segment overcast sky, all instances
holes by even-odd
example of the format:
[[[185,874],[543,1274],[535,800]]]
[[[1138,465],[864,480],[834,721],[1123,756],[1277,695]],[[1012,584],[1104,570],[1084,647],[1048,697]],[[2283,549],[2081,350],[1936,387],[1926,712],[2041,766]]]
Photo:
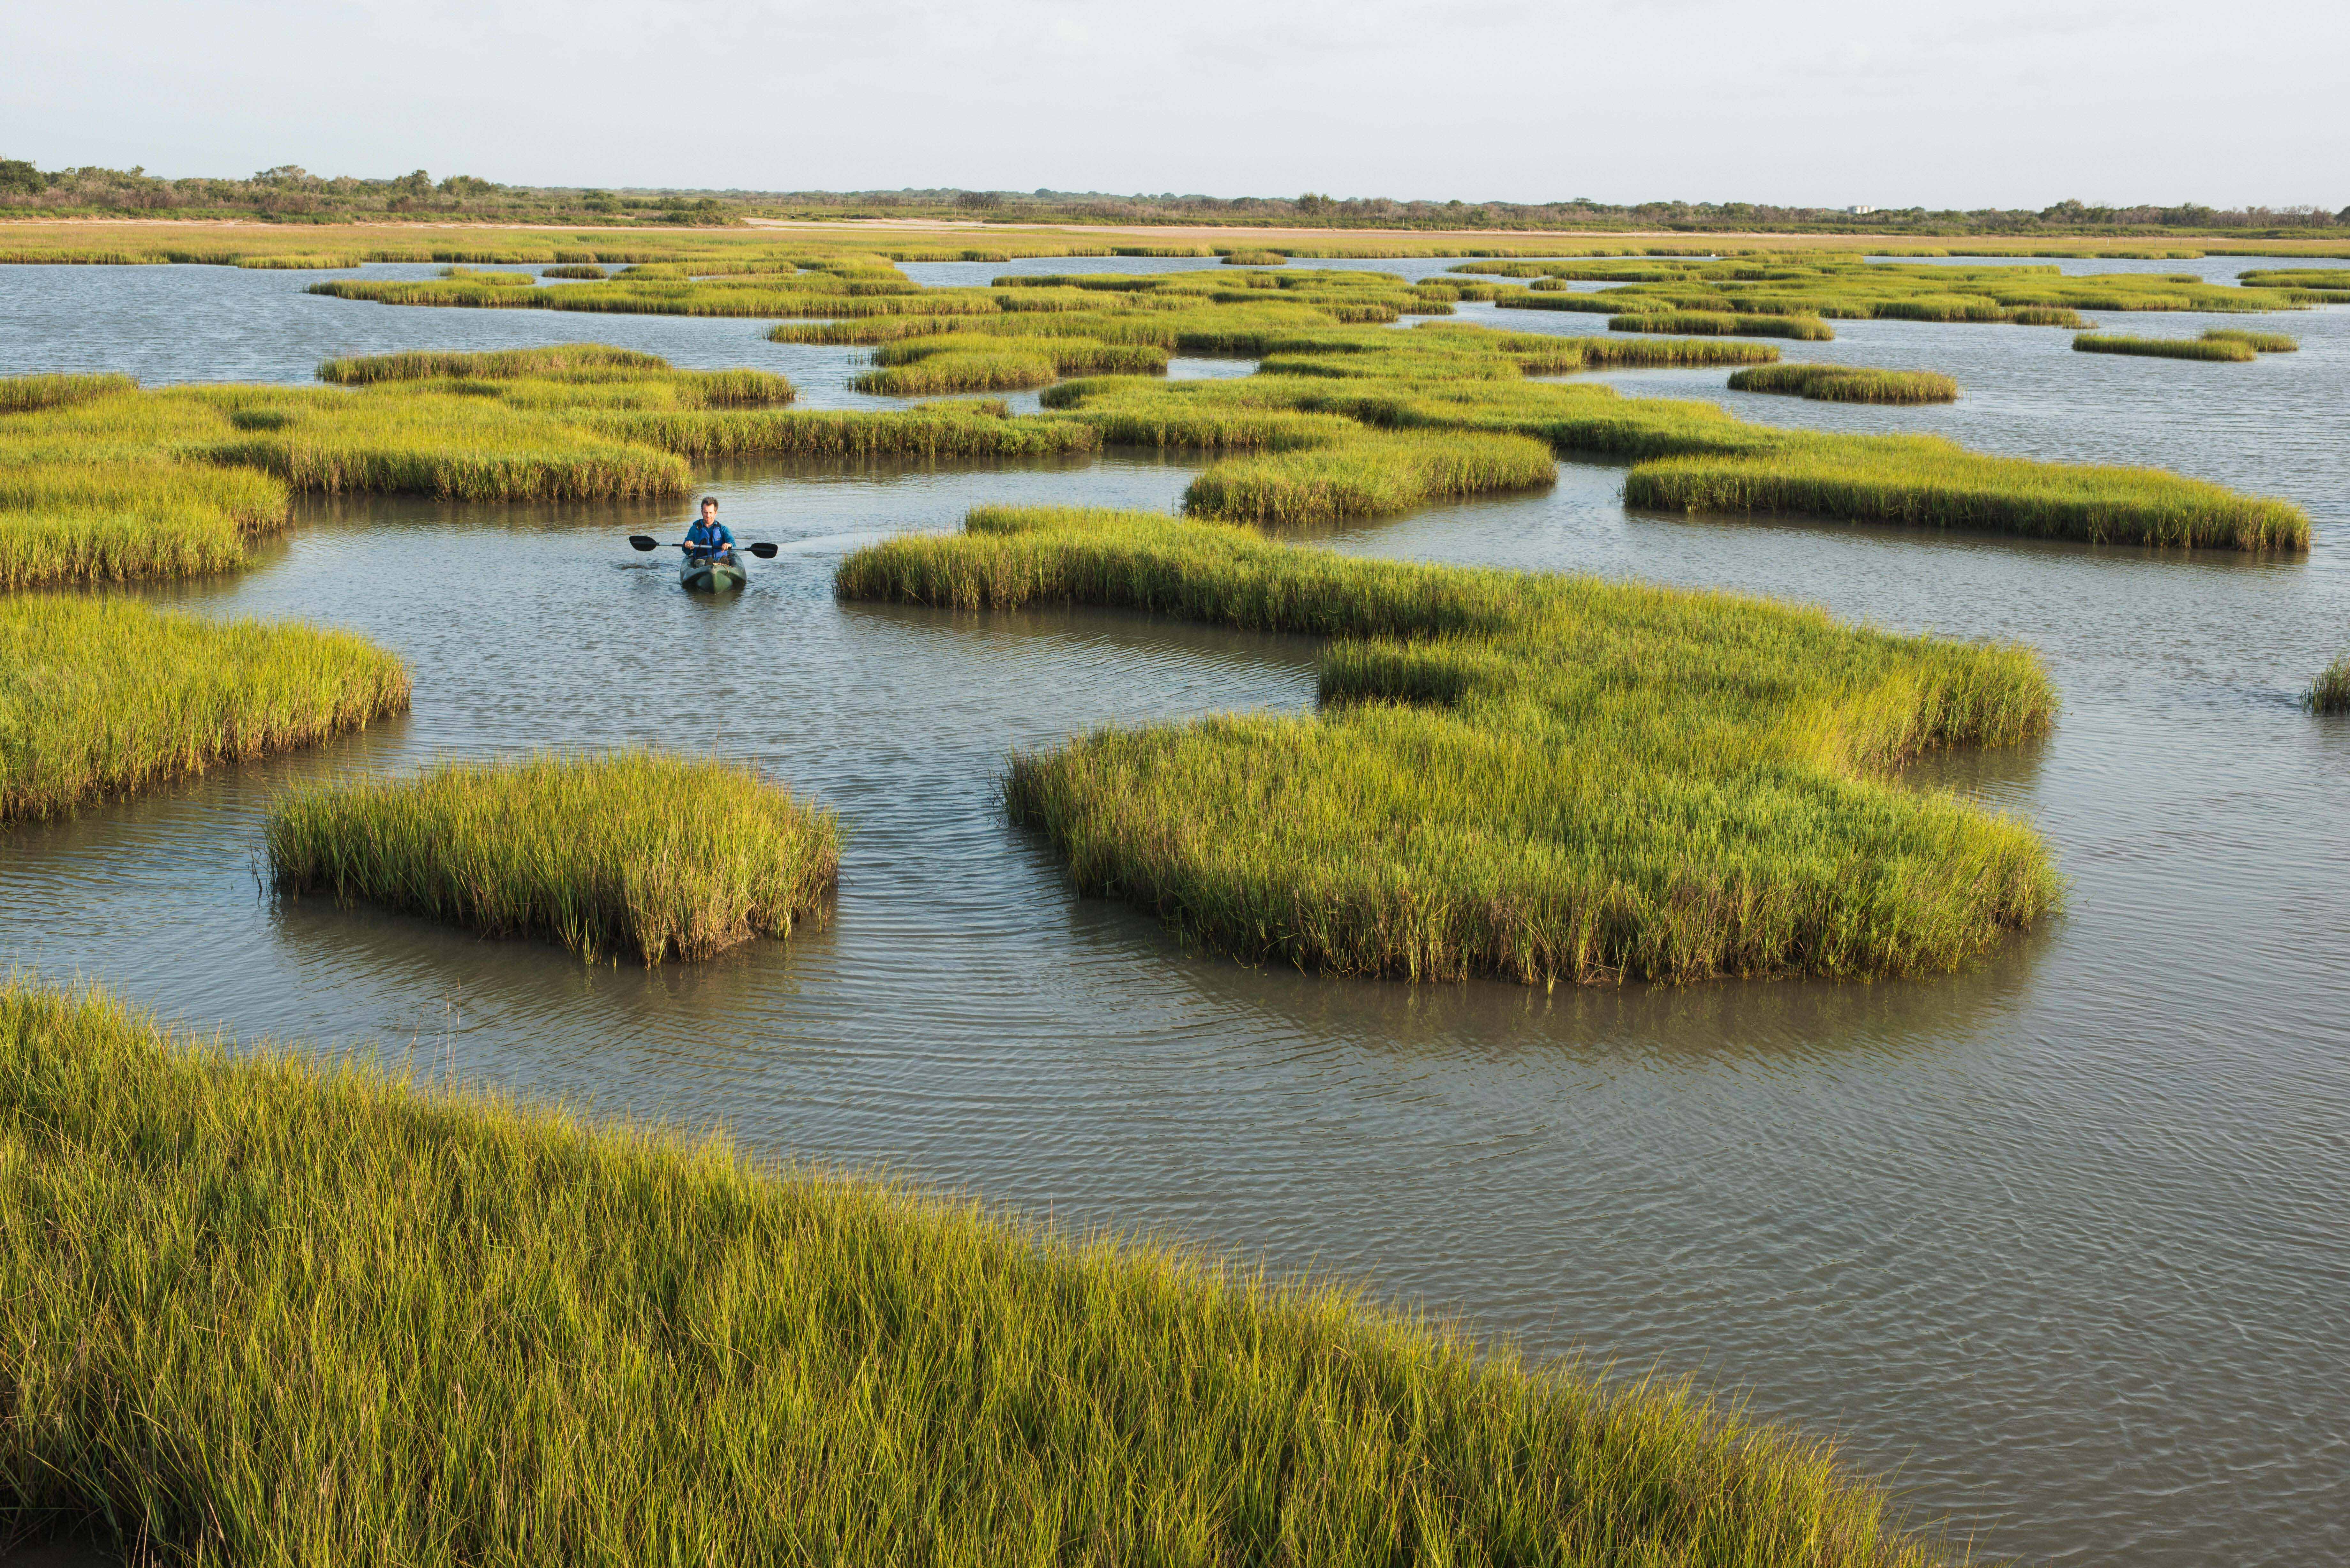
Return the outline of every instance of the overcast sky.
[[[920,186],[1482,199],[1746,200],[1833,205],[2041,206],[2059,199],[2350,206],[2350,5],[2345,0],[1899,5],[1879,0],[1177,0],[1149,5],[1029,0],[0,0],[0,157],[144,167],[157,174],[239,174],[289,161],[324,174],[469,173],[515,182],[816,189]]]

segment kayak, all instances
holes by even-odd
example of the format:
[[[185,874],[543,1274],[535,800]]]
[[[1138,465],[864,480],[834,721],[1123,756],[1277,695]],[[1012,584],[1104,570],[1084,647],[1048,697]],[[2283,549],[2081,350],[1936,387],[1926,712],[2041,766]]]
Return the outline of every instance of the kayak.
[[[681,566],[680,577],[681,586],[689,590],[717,591],[743,587],[748,575],[738,560],[686,560]]]

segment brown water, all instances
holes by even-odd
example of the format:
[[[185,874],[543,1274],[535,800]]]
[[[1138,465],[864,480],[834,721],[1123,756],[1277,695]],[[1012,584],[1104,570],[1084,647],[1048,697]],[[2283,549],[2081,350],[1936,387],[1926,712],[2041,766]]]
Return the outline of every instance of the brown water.
[[[2035,747],[1943,757],[1918,774],[2036,819],[2074,881],[2070,913],[1955,978],[1555,992],[1335,981],[1184,953],[1132,910],[1069,896],[1045,849],[1002,821],[993,782],[1007,751],[1101,723],[1311,703],[1315,645],[1092,612],[963,617],[833,601],[829,572],[844,549],[899,528],[949,529],[972,503],[1015,499],[1170,508],[1191,473],[1175,463],[712,475],[738,533],[785,544],[737,600],[691,600],[619,535],[671,516],[637,508],[456,508],[403,500],[317,509],[258,571],[161,595],[211,613],[305,617],[357,627],[403,652],[418,677],[413,715],[338,744],[0,837],[0,961],[99,981],[191,1023],[365,1047],[544,1096],[729,1127],[763,1151],[895,1169],[1034,1212],[1164,1232],[1357,1277],[1529,1344],[1684,1374],[1824,1433],[1989,1552],[2095,1563],[2310,1563],[2350,1554],[2350,1242],[2342,1216],[2350,1188],[2350,726],[2303,714],[2293,694],[2350,636],[2349,313],[2291,316],[2303,353],[2237,367],[2072,355],[2062,332],[1850,322],[1819,358],[1952,370],[1969,393],[1950,410],[1857,410],[1724,393],[1720,372],[1618,377],[1626,391],[1721,397],[1750,419],[1942,431],[2000,451],[2154,462],[2300,499],[2320,520],[2310,559],[2272,564],[1823,525],[1757,525],[1627,514],[1617,469],[1571,463],[1547,493],[1442,509],[1345,535],[1339,549],[1739,587],[1896,627],[2024,639],[2042,649],[2067,702],[2058,733]],[[848,827],[837,919],[816,936],[649,973],[257,890],[261,811],[285,779],[549,742],[715,744],[837,807]],[[0,269],[0,370],[128,365],[146,375],[296,376],[329,351],[607,338],[701,364],[768,364],[839,403],[849,356],[764,344],[761,324],[390,309],[303,298],[281,275],[158,269]],[[176,351],[137,326],[140,312],[184,324]],[[2192,336],[2199,317],[2132,323]]]

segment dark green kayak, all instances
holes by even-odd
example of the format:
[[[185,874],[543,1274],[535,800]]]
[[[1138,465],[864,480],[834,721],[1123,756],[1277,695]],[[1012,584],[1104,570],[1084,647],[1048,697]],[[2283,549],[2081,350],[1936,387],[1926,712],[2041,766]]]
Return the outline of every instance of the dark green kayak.
[[[681,585],[687,589],[715,592],[743,587],[748,575],[738,560],[688,561],[682,563],[680,577]]]

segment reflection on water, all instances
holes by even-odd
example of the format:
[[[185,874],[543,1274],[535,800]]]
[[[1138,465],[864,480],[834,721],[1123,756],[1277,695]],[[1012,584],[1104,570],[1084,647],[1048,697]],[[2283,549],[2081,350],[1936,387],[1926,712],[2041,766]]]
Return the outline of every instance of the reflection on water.
[[[724,1124],[771,1154],[893,1168],[1034,1212],[1177,1234],[1356,1276],[1529,1344],[1687,1372],[1823,1431],[1992,1552],[2086,1563],[2312,1563],[2350,1552],[2345,1463],[2350,1005],[2350,725],[2311,721],[2291,695],[2350,635],[2341,433],[2350,314],[2295,315],[2302,355],[2241,368],[2149,363],[2144,386],[2024,329],[1841,323],[1833,351],[1956,370],[1969,397],[1949,410],[1870,410],[1728,395],[1718,373],[1624,382],[1731,399],[1747,417],[1950,431],[2008,450],[2152,460],[2300,498],[2320,519],[2312,557],[2274,563],[1838,526],[1627,515],[1617,468],[1570,463],[1547,493],[1440,509],[1328,540],[1344,551],[1632,576],[1800,598],[1886,626],[2027,640],[2043,649],[2067,702],[2059,732],[2033,747],[1929,757],[1909,778],[2032,817],[2054,843],[2073,886],[2069,913],[1960,975],[1900,982],[1540,991],[1336,981],[1187,953],[1136,911],[1069,896],[1048,853],[1002,821],[995,782],[1007,753],[1092,727],[1234,709],[1310,709],[1315,645],[1086,611],[972,616],[834,602],[829,574],[843,550],[900,528],[945,529],[983,501],[1173,507],[1191,470],[1158,460],[828,472],[752,466],[711,474],[738,535],[783,544],[740,597],[692,599],[621,537],[682,520],[667,506],[463,508],[401,499],[315,506],[255,573],[156,593],[208,614],[297,615],[356,627],[400,649],[417,671],[413,713],[324,747],[0,836],[0,961],[99,980],[191,1023],[318,1041],[613,1111]],[[265,803],[286,781],[542,744],[642,742],[717,747],[837,807],[847,828],[837,919],[825,929],[689,968],[586,967],[550,945],[485,940],[395,915],[263,896],[255,871]],[[0,292],[67,270],[252,314],[251,356],[514,341],[515,316],[405,311],[244,291],[283,275],[151,269],[0,269]],[[750,324],[518,316],[536,342],[580,335],[814,376]],[[104,350],[106,290],[75,281],[64,318]],[[1,349],[35,368],[67,350],[37,330]]]

